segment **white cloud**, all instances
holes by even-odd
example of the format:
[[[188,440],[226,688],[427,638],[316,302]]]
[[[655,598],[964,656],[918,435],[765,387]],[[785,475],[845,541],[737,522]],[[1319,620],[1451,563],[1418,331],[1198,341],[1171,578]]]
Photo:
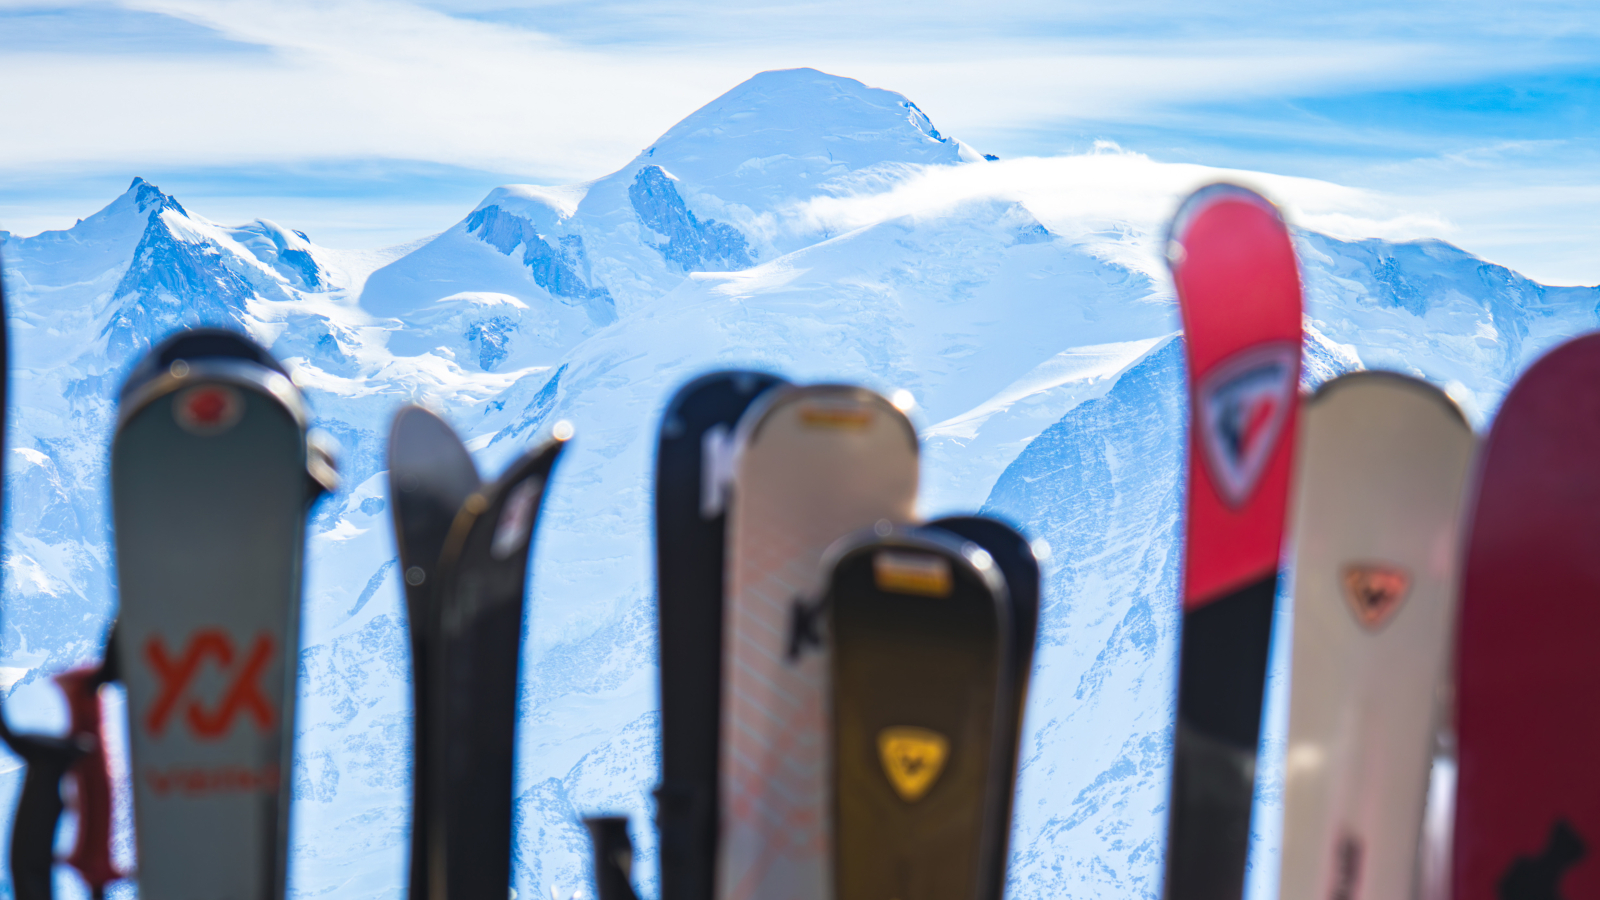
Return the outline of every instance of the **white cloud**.
[[[149,56],[12,53],[0,59],[0,79],[11,86],[0,106],[12,127],[0,150],[0,166],[81,162],[234,163],[365,156],[428,160],[505,171],[527,171],[573,179],[596,176],[618,165],[694,108],[762,69],[809,65],[901,91],[921,103],[942,129],[956,134],[1035,127],[1077,118],[1132,120],[1175,104],[1442,79],[1514,62],[1448,47],[1397,41],[1342,41],[1323,33],[1301,40],[1103,40],[963,35],[958,28],[934,36],[881,33],[790,38],[777,31],[759,43],[585,45],[521,27],[458,17],[399,0],[348,0],[334,3],[252,0],[136,0],[128,5],[203,25],[240,44],[266,46],[272,53]]]
[[[1252,186],[1279,204],[1292,225],[1340,238],[1408,239],[1444,235],[1453,229],[1438,216],[1416,214],[1380,194],[1323,181],[1187,164],[1160,163],[1105,142],[1094,153],[1046,158],[1023,158],[963,166],[922,168],[887,190],[813,199],[790,212],[797,229],[840,233],[896,216],[931,216],[964,203],[995,199],[1021,203],[1045,226],[1064,238],[1096,246],[1105,256],[1165,278],[1158,245],[1178,202],[1195,188],[1223,179]]]
[[[1295,6],[1247,0],[1216,10],[1158,0],[996,3],[820,0],[733,8],[687,0],[545,0],[510,9],[500,0],[128,0],[119,6],[219,34],[209,52],[0,52],[1,175],[20,185],[40,171],[116,170],[122,180],[153,168],[293,165],[314,160],[416,160],[552,183],[583,180],[611,172],[690,112],[760,70],[808,65],[899,91],[920,104],[941,130],[991,152],[1065,152],[1108,123],[1161,131],[1180,149],[1190,137],[1243,147],[1270,147],[1291,162],[1300,146],[1327,157],[1298,169],[1375,189],[1345,193],[1262,177],[1267,189],[1324,197],[1295,213],[1299,224],[1336,233],[1445,237],[1543,280],[1595,282],[1592,164],[1552,162],[1561,141],[1528,142],[1485,134],[1482,149],[1444,157],[1426,123],[1387,122],[1380,133],[1305,115],[1240,112],[1240,104],[1424,88],[1570,64],[1589,52],[1600,20],[1568,0],[1506,6],[1484,0],[1403,4],[1365,0]],[[383,243],[446,226],[449,218],[431,201],[406,200],[403,182],[395,189],[394,213],[356,222],[383,204],[306,199],[297,227]],[[1093,210],[1096,197],[1142,190],[1142,181],[1117,175],[1133,162],[1072,157],[1069,164],[1019,160],[981,175],[994,180],[1035,166],[1045,179],[1078,178],[1071,201]],[[0,207],[19,234],[38,222],[58,227],[89,211],[21,203],[15,191]],[[1439,157],[1386,169],[1355,159],[1414,145]],[[1164,189],[1139,195],[1154,222],[1164,215]],[[883,197],[809,215],[855,216]],[[36,10],[36,0],[0,0],[0,10]],[[255,185],[218,207],[242,210]],[[291,221],[282,199],[266,212]],[[81,6],[76,13],[89,20],[104,8]]]

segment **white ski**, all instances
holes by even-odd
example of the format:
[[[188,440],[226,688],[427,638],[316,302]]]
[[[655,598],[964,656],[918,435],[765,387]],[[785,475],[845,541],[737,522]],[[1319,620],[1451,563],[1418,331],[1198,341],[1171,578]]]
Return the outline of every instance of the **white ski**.
[[[817,600],[822,553],[839,537],[881,521],[906,522],[912,517],[917,487],[917,444],[914,430],[901,412],[876,393],[844,385],[774,389],[745,414],[737,431],[728,539],[728,599],[724,637],[724,684],[719,773],[721,810],[716,895],[721,900],[823,900],[830,896],[826,708],[828,660],[821,638]]]
[[[1308,900],[1411,900],[1441,691],[1447,668],[1457,602],[1457,559],[1464,488],[1476,441],[1453,401],[1425,382],[1395,374],[1358,372],[1332,380],[1305,403],[1299,447],[1294,521],[1295,571],[1291,700],[1285,778],[1281,897]]]

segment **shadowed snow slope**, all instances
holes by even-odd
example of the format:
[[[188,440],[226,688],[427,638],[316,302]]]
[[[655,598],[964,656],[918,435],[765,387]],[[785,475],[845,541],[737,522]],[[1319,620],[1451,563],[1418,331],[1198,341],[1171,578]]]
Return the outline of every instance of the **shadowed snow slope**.
[[[645,891],[654,895],[655,849],[647,824],[657,764],[649,470],[657,420],[668,395],[690,377],[721,366],[756,366],[802,381],[851,381],[914,394],[924,439],[924,513],[985,508],[1051,547],[1010,880],[1013,898],[1158,896],[1172,696],[1182,483],[1183,345],[1169,285],[1157,262],[1162,222],[1185,192],[1211,179],[1243,179],[1269,190],[1308,229],[1296,233],[1308,296],[1307,384],[1362,366],[1403,370],[1445,385],[1481,427],[1518,371],[1557,340],[1596,326],[1596,289],[1544,287],[1441,242],[1350,237],[1416,235],[1418,224],[1359,191],[1298,179],[1163,164],[1110,148],[1074,158],[990,161],[943,134],[904,96],[812,70],[763,73],[695,112],[618,172],[582,186],[497,188],[448,232],[410,246],[366,253],[333,251],[270,221],[219,227],[143,181],[73,228],[3,243],[15,364],[1,671],[24,673],[8,692],[8,710],[25,726],[61,721],[43,674],[95,655],[115,602],[105,481],[115,390],[136,356],[179,325],[218,324],[248,331],[285,360],[342,450],[345,487],[315,510],[308,570],[291,870],[295,896],[400,897],[406,864],[410,725],[407,640],[382,468],[387,421],[399,403],[421,399],[445,411],[491,474],[565,418],[577,435],[555,474],[537,541],[527,618],[519,740],[515,885],[523,898],[588,893],[589,863],[580,814],[632,812]],[[11,808],[20,772],[0,773],[0,802]]]

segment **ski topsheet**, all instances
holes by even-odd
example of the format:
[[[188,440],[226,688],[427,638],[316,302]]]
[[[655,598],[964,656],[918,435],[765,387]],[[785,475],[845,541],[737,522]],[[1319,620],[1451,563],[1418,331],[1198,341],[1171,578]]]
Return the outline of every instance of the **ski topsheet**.
[[[1600,771],[1595,762],[1600,720],[1591,710],[1600,690],[1600,664],[1594,644],[1600,632],[1600,388],[1600,335],[1592,334],[1561,345],[1533,364],[1509,391],[1485,440],[1464,558],[1457,666],[1456,718],[1458,761],[1452,895],[1459,900],[1508,900],[1600,897]]]
[[[530,545],[551,472],[566,443],[559,422],[556,437],[515,461],[500,479],[467,496],[456,515],[441,550],[437,573],[437,634],[424,640],[438,651],[431,664],[431,732],[417,736],[437,765],[423,825],[430,900],[508,897],[510,892],[513,827],[514,759],[519,665]]]
[[[727,492],[733,433],[740,417],[758,396],[782,380],[760,372],[715,372],[688,383],[669,401],[660,429],[655,472],[655,519],[661,719],[662,784],[657,792],[657,822],[660,833],[661,900],[707,900],[711,899],[716,856],[718,723],[721,708],[722,644]]]
[[[1165,895],[1172,900],[1237,900],[1243,891],[1261,707],[1292,459],[1302,335],[1300,282],[1289,234],[1278,211],[1259,195],[1234,185],[1216,184],[1197,191],[1180,206],[1169,237],[1168,252],[1184,323],[1191,398],[1183,592],[1183,626],[1165,879]]]
[[[388,445],[389,493],[404,588],[412,652],[413,712],[413,792],[409,897],[416,900],[428,897],[428,857],[425,840],[432,794],[441,777],[439,760],[426,736],[434,733],[437,714],[433,707],[440,623],[438,601],[439,561],[449,530],[463,504],[481,485],[473,460],[453,429],[437,415],[424,407],[408,404],[395,415]]]
[[[111,466],[120,610],[116,635],[127,702],[140,892],[151,897],[280,898],[284,887],[305,519],[309,503],[335,483],[328,458],[307,442],[305,401],[275,360],[247,339],[225,331],[181,332],[149,353],[124,386]]]
[[[1435,734],[1437,698],[1447,667],[1455,613],[1459,519],[1474,446],[1473,434],[1454,403],[1436,388],[1415,379],[1387,373],[1357,372],[1328,381],[1304,406],[1296,465],[1294,627],[1282,842],[1280,896],[1319,899],[1407,900],[1412,893]]]
[[[771,390],[742,417],[736,438],[732,503],[729,514],[728,606],[723,641],[723,690],[719,778],[720,832],[716,893],[719,900],[821,900],[830,894],[826,719],[828,662],[819,627],[819,565],[826,549],[839,537],[881,521],[902,522],[911,519],[917,486],[917,435],[903,414],[876,393],[848,386],[812,386]]]
[[[832,691],[833,899],[882,900],[913,897],[922,900],[994,900],[995,857],[1003,851],[1002,806],[994,800],[1006,787],[1011,768],[1002,736],[1011,717],[1014,630],[1004,580],[989,554],[976,544],[935,528],[895,529],[881,525],[836,543],[826,561]]]
[[[999,834],[998,851],[991,855],[991,871],[985,883],[988,893],[979,895],[998,899],[1003,896],[1009,852],[1009,842],[1020,757],[1020,739],[1037,638],[1040,597],[1040,569],[1033,548],[1023,536],[1003,522],[982,516],[952,516],[931,521],[928,525],[976,543],[989,553],[1002,575],[1006,584],[1012,630],[1009,683],[1010,697],[1006,703],[996,752],[1008,767],[1003,783],[993,796],[998,808],[991,821]]]

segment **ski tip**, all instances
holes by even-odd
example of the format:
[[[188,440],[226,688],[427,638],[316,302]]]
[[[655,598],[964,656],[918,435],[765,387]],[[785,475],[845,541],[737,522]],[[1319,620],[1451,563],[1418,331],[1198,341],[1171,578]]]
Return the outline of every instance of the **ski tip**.
[[[582,819],[591,837],[596,894],[600,900],[638,900],[631,883],[634,851],[628,833],[628,819],[624,816],[595,816]]]
[[[320,429],[312,429],[307,436],[307,470],[310,477],[313,497],[337,492],[341,484],[337,463],[339,445],[332,435]]]
[[[438,411],[426,404],[413,402],[404,404],[397,409],[392,418],[392,431],[398,428],[402,422],[407,422],[417,418],[443,423],[448,425]]]
[[[1283,215],[1277,206],[1255,190],[1230,182],[1218,182],[1204,186],[1189,194],[1179,206],[1172,219],[1165,244],[1168,266],[1175,270],[1181,266],[1185,260],[1184,238],[1201,215],[1219,205],[1227,203],[1241,203],[1256,207],[1267,213],[1280,224],[1284,223]]]
[[[1436,404],[1469,431],[1473,429],[1458,399],[1447,390],[1427,380],[1403,373],[1385,370],[1356,370],[1338,375],[1322,383],[1302,399],[1306,405],[1325,403],[1328,397],[1352,389],[1371,390],[1374,384],[1385,385],[1419,394]]]
[[[677,411],[695,395],[708,388],[729,384],[737,394],[748,397],[760,393],[769,387],[789,383],[780,376],[760,370],[730,369],[706,372],[686,382],[676,391],[668,402],[667,409],[669,413]]]
[[[217,328],[182,329],[166,338],[137,363],[123,384],[122,396],[126,398],[144,384],[180,365],[186,369],[189,361],[208,359],[239,359],[254,363],[289,378],[289,374],[282,364],[266,349],[246,335],[232,330]]]

